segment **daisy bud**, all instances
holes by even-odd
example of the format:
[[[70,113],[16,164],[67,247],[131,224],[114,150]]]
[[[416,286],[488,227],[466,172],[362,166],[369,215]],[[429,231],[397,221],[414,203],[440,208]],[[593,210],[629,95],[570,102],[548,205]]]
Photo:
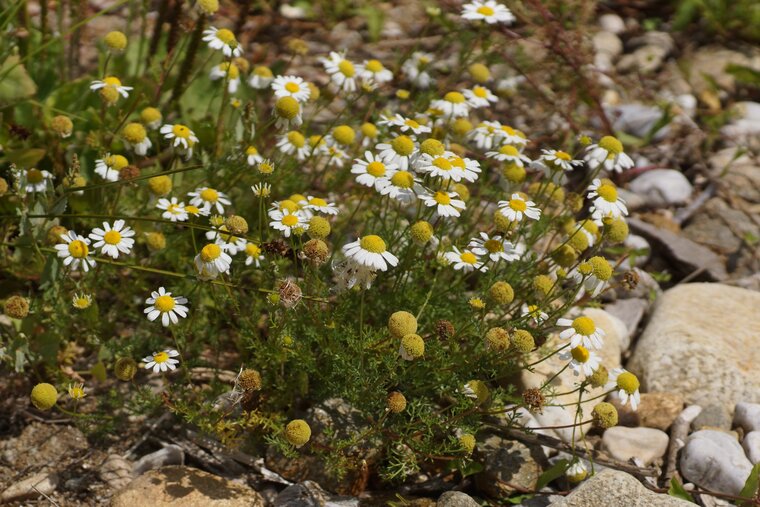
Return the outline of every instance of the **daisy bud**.
[[[443,144],[437,139],[430,138],[423,141],[420,145],[420,152],[426,154],[433,156],[439,156],[444,154],[445,148]]]
[[[468,119],[464,118],[458,118],[451,124],[451,128],[454,133],[459,136],[464,136],[470,132],[473,128],[473,124]]]
[[[56,404],[58,393],[55,387],[48,383],[40,383],[33,388],[31,394],[31,403],[37,408],[41,410],[48,410]]]
[[[592,386],[597,388],[605,386],[607,384],[609,377],[609,373],[606,367],[599,365],[592,375],[587,378],[587,379]]]
[[[151,128],[157,128],[160,124],[162,120],[162,115],[160,111],[156,108],[152,107],[147,107],[142,110],[140,114],[140,118],[143,123]]]
[[[243,217],[236,215],[230,215],[225,221],[225,225],[228,231],[235,235],[245,235],[249,229],[247,221]]]
[[[219,9],[219,4],[218,0],[198,0],[197,5],[198,9],[203,13],[208,15],[212,15],[216,13]]]
[[[504,329],[499,327],[495,327],[488,330],[485,336],[485,342],[487,350],[492,350],[498,352],[506,351],[510,347],[509,333]]]
[[[120,380],[126,382],[131,381],[134,377],[138,369],[138,366],[135,360],[129,357],[123,357],[118,359],[114,365],[114,375]]]
[[[574,464],[567,469],[565,473],[566,478],[570,483],[575,484],[579,483],[586,479],[588,472],[584,465],[579,461]]]
[[[477,310],[481,310],[485,308],[485,303],[481,298],[473,297],[468,300],[468,303],[472,309]]]
[[[483,381],[477,380],[470,380],[465,386],[467,392],[472,394],[468,394],[468,397],[474,398],[477,405],[481,405],[487,402],[490,398],[490,391],[487,385]]]
[[[403,89],[398,89],[396,92],[396,96],[398,99],[405,100],[409,99],[410,95],[410,91]]]
[[[602,281],[606,281],[610,279],[613,273],[612,268],[609,262],[604,258],[600,256],[594,256],[587,261],[591,266],[593,275],[598,279]]]
[[[622,218],[618,218],[604,224],[604,236],[611,244],[618,244],[623,242],[629,235],[629,228],[626,222]]]
[[[594,425],[601,428],[606,429],[617,425],[618,421],[618,413],[616,408],[612,404],[605,402],[601,402],[594,406],[592,413],[592,417]]]
[[[320,90],[315,84],[311,82],[307,82],[307,86],[309,87],[310,91],[310,95],[308,101],[311,102],[316,102],[319,98],[321,94]]]
[[[535,346],[535,341],[532,335],[529,331],[521,329],[515,329],[510,338],[511,342],[518,351],[525,353],[532,351]]]
[[[316,265],[321,265],[326,261],[330,253],[329,249],[325,242],[319,239],[311,239],[304,244],[303,248],[303,252],[307,259]]]
[[[145,128],[141,123],[129,123],[123,127],[122,132],[122,137],[128,142],[135,145],[140,143],[144,141],[147,135]],[[105,87],[100,90],[104,90],[111,89],[115,91],[114,87]],[[116,92],[117,96],[118,98],[118,92]]]
[[[568,244],[564,244],[559,247],[551,253],[552,259],[560,266],[569,268],[571,266],[575,263],[578,257],[578,254],[574,248]]]
[[[509,231],[512,223],[508,217],[507,217],[498,210],[494,212],[493,221],[495,229],[499,232],[505,233]]]
[[[331,231],[331,227],[329,221],[323,217],[315,215],[309,221],[309,227],[307,233],[311,238],[316,239],[324,239],[329,235]]]
[[[300,55],[304,55],[308,54],[309,50],[308,45],[305,41],[299,38],[293,38],[287,41],[287,46],[288,50],[295,54]]]
[[[531,411],[536,411],[540,412],[546,401],[544,396],[540,389],[536,388],[532,388],[525,391],[522,393],[523,401],[528,409]]]
[[[67,176],[63,181],[64,188],[71,189],[82,187],[86,186],[86,180],[79,173],[70,177]]]
[[[393,413],[397,414],[403,412],[407,406],[407,402],[405,396],[401,393],[397,391],[392,391],[394,392],[389,393],[386,401],[388,410]]]
[[[456,183],[451,187],[452,191],[456,192],[462,201],[467,202],[470,198],[470,192],[467,186],[462,183]]]
[[[574,250],[580,253],[584,251],[589,248],[589,243],[588,238],[586,234],[578,230],[576,231],[568,238],[567,245],[571,246]]]
[[[165,237],[162,233],[158,232],[147,232],[146,235],[146,241],[148,246],[151,251],[158,251],[163,250],[166,246],[166,242]]]
[[[373,124],[368,122],[361,125],[361,132],[364,137],[372,139],[376,138],[378,134],[378,128]]]
[[[54,225],[47,231],[46,240],[49,245],[53,245],[65,243],[62,239],[61,236],[66,234],[68,231],[65,227],[58,225]]]
[[[70,136],[73,130],[73,123],[67,116],[59,115],[52,118],[50,125],[52,130],[62,137],[60,138],[66,138]]]
[[[280,303],[286,308],[294,308],[302,298],[302,292],[299,286],[291,280],[285,280],[280,284],[279,289]]]
[[[502,281],[497,281],[489,288],[489,295],[497,304],[504,305],[511,303],[514,299],[514,291],[509,283]]]
[[[429,222],[425,221],[419,221],[414,224],[410,227],[410,232],[412,239],[416,244],[420,245],[424,245],[432,238],[434,231],[432,226]]]
[[[518,165],[514,163],[507,163],[502,169],[502,176],[509,182],[515,184],[522,183],[525,179],[527,174],[525,168]]]
[[[6,194],[9,188],[7,181],[3,178],[0,178],[0,196],[2,196]]]
[[[334,139],[339,143],[345,146],[349,146],[354,143],[356,136],[354,129],[347,125],[341,125],[334,128],[332,134]]]
[[[574,213],[579,213],[583,208],[584,203],[584,199],[582,195],[572,192],[567,192],[565,203],[570,210]]]
[[[453,325],[450,321],[446,320],[438,320],[435,325],[435,329],[436,333],[441,340],[447,339],[451,337],[455,334],[455,329]]]
[[[168,195],[172,189],[172,182],[170,177],[165,175],[160,175],[150,178],[148,181],[148,185],[150,190],[155,196],[160,197]]]
[[[30,306],[27,298],[15,295],[10,297],[5,301],[4,308],[4,313],[9,317],[16,319],[23,319],[28,315]]]
[[[461,447],[465,452],[468,455],[472,454],[476,446],[476,441],[475,437],[471,434],[462,434],[459,438],[459,442]]]
[[[252,369],[244,369],[240,374],[237,380],[237,384],[245,391],[247,392],[260,390],[262,386],[262,381],[260,373],[256,370]]]
[[[225,219],[222,215],[215,214],[211,216],[209,220],[210,224],[214,227],[221,227],[224,223]]]
[[[108,106],[115,104],[118,100],[120,96],[119,91],[115,87],[107,86],[99,89],[99,94],[104,103]]]
[[[287,441],[296,448],[303,446],[308,442],[311,436],[311,429],[307,422],[301,419],[296,419],[288,423],[284,431],[284,435]]]
[[[417,330],[417,320],[411,313],[404,311],[397,311],[390,316],[388,323],[388,329],[391,335],[396,338],[401,338],[407,335],[415,334]]]
[[[108,49],[113,53],[119,53],[125,50],[128,42],[125,34],[119,31],[112,31],[105,35],[103,40]]]
[[[490,71],[487,66],[481,63],[473,63],[468,67],[468,71],[472,78],[478,83],[482,84],[487,82],[491,77]]]
[[[425,346],[424,341],[418,334],[407,334],[402,338],[399,353],[404,360],[410,361],[422,357],[425,351]]]
[[[290,96],[286,96],[278,99],[275,104],[275,112],[279,117],[291,120],[297,117],[300,112],[300,107],[296,99]]]
[[[549,276],[545,275],[537,275],[533,280],[533,287],[538,293],[544,297],[547,297],[552,291],[554,286],[554,282]]]

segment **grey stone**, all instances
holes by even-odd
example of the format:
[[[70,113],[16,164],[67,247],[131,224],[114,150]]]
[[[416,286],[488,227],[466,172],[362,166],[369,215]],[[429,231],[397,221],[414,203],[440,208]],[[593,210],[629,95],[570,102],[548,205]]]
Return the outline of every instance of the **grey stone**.
[[[644,391],[667,391],[682,394],[687,403],[703,406],[719,405],[729,417],[738,401],[760,402],[760,377],[757,373],[757,365],[760,361],[760,314],[756,311],[760,306],[760,293],[720,284],[696,283],[679,285],[665,292],[657,301],[647,327],[638,341],[627,368],[638,374]]]
[[[629,190],[624,188],[618,188],[618,195],[625,203],[629,211],[632,211],[640,209],[646,206],[646,201],[644,197]]]
[[[610,304],[605,305],[605,310],[622,321],[625,325],[628,332],[628,336],[634,336],[641,321],[649,308],[650,304],[647,300],[639,298],[632,298],[630,299],[620,299]],[[621,348],[626,351],[630,345],[630,340],[621,343]]]
[[[628,186],[629,189],[643,196],[649,206],[659,207],[684,204],[689,200],[693,192],[693,188],[691,184],[681,172],[670,169],[657,169],[645,172],[632,181]]]
[[[481,505],[470,496],[465,493],[457,491],[449,491],[442,494],[439,498],[436,504],[436,507],[478,507]]]
[[[750,462],[754,465],[760,462],[760,431],[753,431],[745,435],[742,444],[742,446]]]
[[[549,507],[692,507],[692,503],[664,494],[659,494],[652,492],[644,486],[634,477],[624,472],[613,470],[604,470],[579,485],[576,489],[563,499],[552,503]]]
[[[745,455],[741,446],[731,434],[715,430],[700,430],[689,436],[680,457],[680,472],[688,480],[702,487],[716,492],[734,495],[739,495],[753,466]]]
[[[626,462],[633,457],[641,460],[645,466],[662,457],[666,452],[669,442],[669,437],[665,432],[657,429],[644,427],[630,428],[617,425],[606,430],[603,436],[602,443],[605,449],[615,459]]]
[[[660,107],[646,105],[635,103],[629,104],[622,104],[607,108],[608,115],[613,121],[613,128],[617,131],[622,131],[641,138],[653,134],[653,140],[659,140],[665,138],[669,132],[668,125],[660,126],[656,132],[652,131],[665,114]],[[637,167],[644,164],[637,163]]]
[[[28,500],[35,499],[44,495],[49,495],[53,493],[59,484],[59,476],[53,472],[39,472],[12,484],[0,494],[0,503]]]
[[[760,431],[760,403],[740,402],[736,404],[735,409],[733,423],[734,426],[742,427],[747,432]]]
[[[170,444],[159,450],[144,456],[134,463],[132,472],[134,476],[138,476],[148,471],[170,465],[184,465],[184,452],[182,448],[176,445]]]
[[[359,503],[358,498],[332,495],[321,488],[316,482],[310,481],[305,481],[286,488],[277,495],[272,503],[273,507],[358,507]]]
[[[542,467],[546,462],[543,452],[539,447],[529,447],[517,441],[508,440],[497,435],[487,435],[479,440],[477,458],[482,462],[484,469],[475,476],[476,487],[486,495],[497,498],[508,496],[518,490],[531,490],[535,488],[538,479],[542,472]]]
[[[644,74],[650,74],[660,68],[668,53],[666,49],[660,46],[652,45],[646,45],[637,49],[632,53],[621,56],[616,68],[622,73],[635,71]]]
[[[731,426],[731,417],[725,406],[715,404],[705,405],[705,406],[698,416],[691,422],[691,427],[694,431],[704,429],[712,429],[717,428],[725,430],[730,430]]]
[[[594,49],[599,53],[605,53],[613,59],[622,53],[623,49],[623,44],[619,37],[613,33],[606,31],[601,31],[594,35],[593,40]]]
[[[751,68],[760,72],[760,60],[757,55],[749,56],[742,53],[719,46],[703,46],[691,55],[684,55],[685,68],[688,69],[689,79],[696,93],[713,90],[714,82],[718,87],[732,92],[735,87],[735,76],[727,71],[728,65],[737,65]]]
[[[618,35],[625,32],[626,28],[624,20],[619,16],[615,14],[605,14],[599,17],[599,23],[600,27],[604,30]]]

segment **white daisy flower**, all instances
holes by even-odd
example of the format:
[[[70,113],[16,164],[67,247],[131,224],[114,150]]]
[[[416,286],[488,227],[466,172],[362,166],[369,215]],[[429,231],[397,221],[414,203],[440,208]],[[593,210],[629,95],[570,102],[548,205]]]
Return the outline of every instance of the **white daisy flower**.
[[[207,240],[213,241],[223,249],[227,253],[231,256],[235,255],[239,252],[245,250],[247,243],[245,238],[238,237],[230,233],[224,224],[222,226],[206,232],[205,235]]]
[[[434,156],[423,152],[415,163],[416,170],[420,173],[426,173],[444,180],[452,180],[459,183],[464,177],[464,167],[460,167],[452,162],[455,156],[452,152],[445,152],[441,155]],[[464,166],[464,160],[458,157],[461,162],[461,166]]]
[[[573,372],[574,376],[579,376],[582,372],[585,377],[591,376],[601,363],[601,359],[596,353],[581,345],[578,345],[570,350],[560,353],[560,359],[570,361],[568,366]]]
[[[325,200],[321,198],[310,196],[308,196],[306,200],[306,204],[304,205],[304,209],[314,210],[325,214],[332,215],[338,215],[338,209],[335,205],[335,203],[329,203]]]
[[[262,198],[271,195],[271,184],[267,183],[258,183],[250,187],[255,196]]]
[[[311,90],[307,82],[303,80],[303,78],[296,76],[289,75],[287,76],[278,76],[272,81],[271,86],[274,92],[275,96],[279,98],[289,96],[295,98],[298,102],[305,103],[310,98]]]
[[[326,71],[330,76],[333,83],[335,83],[338,89],[349,93],[357,91],[357,70],[354,64],[345,58],[344,54],[332,51],[328,58],[320,58]]]
[[[117,219],[112,226],[107,222],[103,222],[103,229],[95,227],[88,237],[94,241],[93,248],[100,248],[102,253],[110,256],[116,260],[121,252],[126,255],[130,253],[135,241],[133,237],[136,233],[129,227],[125,227],[125,221],[121,219]]]
[[[145,156],[147,152],[152,146],[152,142],[148,136],[145,128],[142,124],[133,122],[126,125],[122,130],[122,136],[126,148],[134,151],[138,155]]]
[[[197,272],[202,279],[214,279],[221,273],[229,273],[229,269],[232,261],[231,257],[218,245],[214,243],[209,243],[202,248],[199,254],[196,255],[194,262]]]
[[[22,174],[22,183],[27,193],[42,192],[46,192],[51,184],[53,177],[51,173],[45,170],[39,170],[33,167],[32,169],[24,170]]]
[[[498,204],[500,213],[509,219],[510,221],[517,222],[521,221],[525,217],[536,220],[540,219],[541,211],[536,207],[534,202],[525,199],[515,192],[508,201],[499,201]]]
[[[265,66],[256,66],[251,73],[248,80],[248,84],[253,88],[259,90],[269,88],[274,79],[273,73],[270,68]]]
[[[251,166],[254,166],[264,161],[264,158],[260,154],[257,148],[253,146],[248,146],[245,151],[247,164]]]
[[[494,263],[503,260],[510,262],[519,260],[524,252],[524,248],[519,245],[515,246],[510,242],[500,236],[496,235],[492,237],[484,232],[480,232],[480,238],[472,238],[467,246],[477,255],[482,256],[487,255]]]
[[[624,201],[618,195],[617,189],[611,182],[607,181],[603,182],[597,177],[588,188],[589,193],[586,195],[590,199],[594,199],[593,204],[590,210],[594,219],[598,219],[606,217],[620,218],[627,215],[628,211]]]
[[[171,292],[167,292],[164,287],[159,287],[158,291],[152,291],[150,297],[145,300],[146,307],[144,311],[149,321],[154,321],[161,316],[161,322],[164,327],[178,323],[178,317],[187,318],[188,309],[186,305],[188,301],[185,297],[173,297]]]
[[[175,370],[179,361],[173,358],[179,356],[179,352],[172,349],[166,349],[164,351],[156,353],[155,351],[152,355],[146,356],[143,360],[145,369],[152,369],[154,373],[164,372],[168,371]]]
[[[521,304],[521,316],[525,317],[529,317],[536,325],[540,325],[544,323],[549,318],[548,314],[541,310],[539,306],[537,305]]]
[[[209,47],[213,49],[222,51],[225,56],[230,57],[238,57],[242,55],[242,48],[238,42],[233,32],[227,29],[218,29],[214,27],[211,27],[204,31],[203,41],[208,42]]]
[[[477,270],[483,271],[487,271],[488,268],[482,263],[477,255],[472,251],[468,249],[459,250],[455,245],[453,251],[445,253],[444,257],[448,262],[452,264],[455,270],[463,270],[465,273]]]
[[[295,155],[297,160],[302,161],[306,159],[309,155],[311,148],[307,143],[305,137],[300,132],[293,130],[281,136],[280,137],[277,143],[277,148],[283,153],[290,155]]]
[[[90,85],[90,90],[96,91],[107,87],[115,89],[124,98],[128,98],[130,92],[134,87],[124,86],[122,85],[120,80],[113,76],[109,76],[101,80],[97,80],[93,81]]]
[[[352,165],[351,173],[357,175],[356,180],[359,183],[368,187],[374,187],[379,191],[390,183],[390,179],[399,167],[395,163],[384,163],[381,158],[376,156],[371,151],[365,151],[365,159],[355,159],[355,164]]]
[[[294,229],[307,230],[309,225],[304,216],[301,212],[297,211],[292,212],[288,208],[281,210],[273,210],[269,212],[269,215],[272,220],[269,225],[274,229],[282,232],[283,236],[287,238],[290,237]]]
[[[583,462],[579,460],[574,463],[565,471],[565,475],[571,483],[577,483],[582,481],[588,476],[588,472]]]
[[[583,315],[572,320],[571,319],[563,318],[557,320],[557,325],[567,328],[560,333],[560,338],[569,340],[572,349],[580,345],[590,349],[601,349],[603,344],[603,339],[606,333],[602,329],[597,327],[593,320],[589,317]]]
[[[260,247],[253,243],[247,243],[244,250],[246,255],[245,265],[248,266],[254,263],[256,268],[260,267],[262,262],[265,258]]]
[[[366,291],[370,288],[376,277],[376,271],[372,268],[359,264],[350,259],[345,260],[345,261],[333,264],[332,268],[337,288],[340,291],[349,290],[356,286],[363,287]]]
[[[424,191],[418,179],[410,172],[403,170],[394,172],[388,180],[388,184],[379,189],[380,195],[387,195],[392,199],[397,200],[407,205],[413,202],[416,198],[416,193]]]
[[[416,86],[423,89],[429,88],[434,82],[434,80],[427,70],[430,68],[430,65],[434,58],[432,54],[420,52],[415,52],[402,64],[402,70],[410,82]]]
[[[406,118],[399,114],[392,117],[383,117],[378,123],[382,125],[387,125],[393,127],[397,127],[400,131],[405,133],[410,132],[415,135],[418,135],[424,133],[429,133],[432,131],[430,127],[421,124],[414,120],[415,119]]]
[[[640,383],[636,375],[622,368],[616,368],[610,371],[609,382],[605,385],[605,389],[618,389],[614,394],[618,398],[623,406],[630,402],[631,407],[635,412],[640,402],[640,393],[639,391]]]
[[[467,116],[469,112],[469,105],[464,95],[459,92],[453,91],[445,94],[443,99],[434,100],[431,105],[431,107],[441,111],[446,118],[455,118]]]
[[[482,150],[491,150],[497,143],[500,139],[498,134],[501,130],[501,124],[496,121],[483,121],[468,133],[469,138],[474,141],[477,147]]]
[[[86,309],[90,307],[92,303],[92,295],[85,293],[75,293],[72,297],[72,305],[75,309],[82,310]]]
[[[593,144],[588,147],[585,159],[591,169],[595,169],[601,165],[608,171],[619,172],[632,168],[635,164],[630,157],[624,153],[622,144],[617,138],[610,136],[604,136],[597,144]]]
[[[120,170],[129,165],[128,159],[121,155],[112,155],[107,152],[104,158],[96,160],[95,171],[97,174],[107,181],[113,182],[118,180]]]
[[[458,195],[456,192],[437,191],[432,193],[427,193],[420,195],[420,198],[427,207],[435,207],[435,211],[439,217],[459,217],[461,212],[466,206],[464,201],[457,199]]]
[[[453,155],[450,159],[451,162],[455,167],[461,171],[463,179],[469,182],[476,182],[481,172],[480,164],[477,160],[459,157],[460,156]]]
[[[236,93],[240,84],[240,72],[238,67],[233,63],[227,62],[223,62],[213,67],[210,73],[210,78],[212,81],[223,80],[227,80],[228,86],[228,92],[232,94]]]
[[[412,157],[417,153],[417,146],[415,142],[411,137],[402,134],[394,138],[388,143],[380,143],[376,146],[376,150],[383,161],[388,164],[396,164],[400,170],[406,171],[409,169]]]
[[[530,158],[521,153],[517,147],[506,143],[505,145],[501,146],[498,151],[489,151],[486,153],[486,157],[495,159],[502,162],[510,162],[522,167],[531,162]]]
[[[384,83],[389,82],[393,79],[393,73],[382,65],[384,64],[377,60],[374,59],[370,60],[366,60],[359,66],[359,77],[366,83],[375,84],[380,85]]]
[[[231,202],[225,193],[209,187],[199,187],[192,192],[188,192],[187,196],[191,197],[190,204],[191,204],[207,211],[215,209],[218,214],[224,214],[224,205],[229,206]]]
[[[172,197],[171,200],[164,198],[159,199],[156,205],[157,209],[164,210],[162,214],[162,218],[176,222],[182,222],[187,220],[189,216],[185,208],[184,202],[178,202],[177,197]]]
[[[560,150],[552,150],[543,149],[542,151],[541,160],[545,161],[558,168],[564,171],[569,171],[575,168],[583,165],[583,161],[579,160],[574,160],[570,154]]]
[[[199,142],[197,137],[194,132],[184,125],[178,124],[166,124],[161,127],[160,132],[167,140],[172,141],[172,146],[188,152],[187,158],[191,158],[194,145]]]
[[[90,240],[80,235],[77,235],[74,231],[70,231],[60,236],[65,243],[55,245],[58,257],[63,259],[64,266],[69,266],[72,271],[77,271],[81,267],[84,272],[88,272],[88,270],[96,265],[96,261],[89,257],[90,252],[89,250]]]
[[[377,270],[386,271],[389,265],[395,267],[398,263],[398,258],[386,249],[386,243],[380,236],[374,235],[368,235],[358,239],[357,241],[349,243],[343,246],[342,251],[347,258],[360,265]]]
[[[498,143],[511,145],[519,147],[523,147],[528,144],[528,140],[523,132],[517,129],[515,129],[507,125],[499,125],[499,127],[495,134]]]
[[[488,24],[504,23],[508,25],[517,20],[510,10],[505,6],[496,2],[495,0],[475,0],[463,6],[462,18],[471,21],[482,21]]]
[[[498,98],[486,87],[476,85],[471,89],[466,89],[462,92],[470,107],[477,109],[490,106],[490,104],[498,102]]]

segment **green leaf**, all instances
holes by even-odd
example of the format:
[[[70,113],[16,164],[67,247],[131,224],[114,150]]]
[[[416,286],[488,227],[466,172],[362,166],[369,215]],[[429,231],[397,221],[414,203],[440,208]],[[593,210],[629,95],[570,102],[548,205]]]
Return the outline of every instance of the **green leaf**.
[[[562,476],[571,464],[566,458],[558,461],[551,467],[544,472],[538,479],[535,489],[539,490],[547,485],[552,481]]]
[[[673,477],[670,482],[670,486],[668,490],[668,495],[684,500],[695,503],[691,495],[685,490],[683,486],[676,477]]]
[[[746,481],[744,486],[739,495],[742,498],[749,500],[748,502],[741,502],[741,505],[748,507],[754,504],[753,500],[758,493],[758,489],[760,485],[760,463],[756,463],[753,467]]]
[[[19,63],[19,56],[13,55],[7,58],[0,67],[0,76],[5,76],[0,82],[0,104],[5,103],[9,103],[22,98],[33,96],[37,91],[37,86],[31,78],[23,65]]]
[[[367,23],[368,33],[371,41],[375,42],[379,40],[381,34],[385,19],[384,11],[376,7],[368,5],[359,10],[360,15],[364,17]]]
[[[743,84],[756,87],[760,87],[760,71],[751,68],[746,66],[734,64],[730,64],[725,67],[726,72],[734,76],[737,81]]]

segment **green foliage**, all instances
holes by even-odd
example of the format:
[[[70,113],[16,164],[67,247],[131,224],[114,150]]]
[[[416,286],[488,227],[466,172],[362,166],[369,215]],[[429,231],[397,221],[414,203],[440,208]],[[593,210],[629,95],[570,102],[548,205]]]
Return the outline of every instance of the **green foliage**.
[[[739,37],[750,42],[760,42],[760,4],[754,0],[677,0],[676,11],[673,21],[674,29],[683,30],[693,23],[699,22],[703,28],[714,34],[724,37],[733,38]]]

